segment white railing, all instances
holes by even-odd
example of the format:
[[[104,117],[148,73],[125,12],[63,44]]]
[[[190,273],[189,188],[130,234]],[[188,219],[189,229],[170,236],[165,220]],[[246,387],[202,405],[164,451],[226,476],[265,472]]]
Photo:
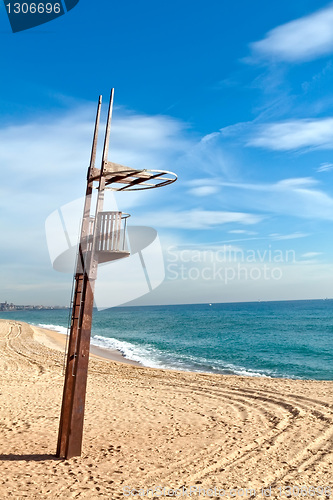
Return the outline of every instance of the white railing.
[[[108,211],[99,213],[97,217],[96,238],[95,250],[98,252],[118,252],[126,250],[126,225],[129,214],[125,214],[121,212]],[[90,230],[93,231],[94,225],[94,220],[91,220]]]

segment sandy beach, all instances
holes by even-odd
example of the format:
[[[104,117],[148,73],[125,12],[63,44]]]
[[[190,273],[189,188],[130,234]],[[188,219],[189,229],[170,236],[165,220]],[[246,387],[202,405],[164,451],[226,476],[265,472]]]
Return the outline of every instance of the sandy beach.
[[[333,490],[333,382],[324,382],[214,375],[151,369],[120,362],[103,359],[99,350],[90,360],[82,457],[59,461],[55,456],[63,383],[62,373],[64,336],[19,322],[0,320],[1,403],[0,498],[143,498],[148,488],[152,490],[148,498],[178,497],[219,498],[263,497],[286,498],[290,487],[295,487],[291,496],[324,498],[322,488],[329,487]]]

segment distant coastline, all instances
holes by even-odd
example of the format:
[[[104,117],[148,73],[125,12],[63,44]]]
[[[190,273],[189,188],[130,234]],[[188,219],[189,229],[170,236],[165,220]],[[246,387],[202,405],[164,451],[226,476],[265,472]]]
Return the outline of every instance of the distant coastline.
[[[54,306],[32,305],[16,305],[12,303],[8,303],[6,300],[4,303],[0,303],[0,311],[11,311],[32,310],[52,310],[69,309],[69,307],[67,306]]]
[[[121,310],[130,309],[130,310],[146,308],[168,308],[172,307],[176,308],[186,306],[194,307],[199,306],[217,306],[223,304],[228,305],[264,303],[290,303],[295,302],[332,301],[333,297],[321,297],[323,298],[305,299],[276,299],[272,300],[260,299],[248,301],[249,300],[234,302],[236,301],[220,302],[181,303],[167,304],[141,304],[125,305],[109,308],[115,310]],[[40,310],[69,310],[70,306],[32,305],[16,305],[6,301],[0,304],[0,311],[4,312],[9,311]]]

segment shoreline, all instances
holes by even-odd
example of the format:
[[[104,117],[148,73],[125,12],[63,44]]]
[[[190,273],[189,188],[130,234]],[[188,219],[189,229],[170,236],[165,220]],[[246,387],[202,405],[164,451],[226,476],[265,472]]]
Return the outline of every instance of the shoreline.
[[[61,333],[55,330],[46,329],[46,328],[26,323],[28,325],[32,328],[35,334],[36,340],[42,343],[47,347],[54,348],[64,353],[65,351],[67,335]],[[114,349],[110,349],[104,348],[90,344],[90,355],[93,357],[111,361],[119,362],[135,366],[139,366],[144,367],[141,363],[131,360],[127,358],[119,351]],[[25,322],[17,321],[19,323],[23,323]]]
[[[323,383],[333,383],[333,380],[301,379],[303,378],[272,377],[264,375],[247,375],[232,373],[231,374],[215,373],[207,371],[196,371],[167,367],[154,367],[146,366],[137,361],[126,358],[120,350],[100,347],[90,343],[90,358],[100,359],[106,361],[113,361],[147,369],[165,370],[174,372],[199,374],[213,376],[239,377],[241,378],[278,380],[301,381],[305,381]],[[35,338],[44,345],[51,348],[56,349],[64,353],[65,351],[67,335],[59,332],[18,320],[10,320],[14,322],[25,324],[32,328],[35,333]],[[0,321],[6,321],[8,320],[0,319]]]
[[[281,377],[272,377],[263,375],[259,376],[251,375],[240,375],[235,373],[229,374],[216,373],[205,371],[182,370],[169,367],[152,367],[146,366],[137,361],[126,358],[119,350],[100,347],[90,343],[90,358],[99,359],[105,361],[110,361],[124,364],[151,370],[164,370],[178,373],[186,373],[211,376],[215,377],[215,376],[257,379],[280,380],[295,382],[293,381],[300,381],[314,383],[333,383],[333,380],[326,380],[308,379]],[[64,354],[65,351],[67,335],[59,332],[18,320],[11,320],[15,322],[28,325],[34,332],[34,336],[37,341],[50,348],[58,350]],[[0,322],[8,320],[0,319]]]

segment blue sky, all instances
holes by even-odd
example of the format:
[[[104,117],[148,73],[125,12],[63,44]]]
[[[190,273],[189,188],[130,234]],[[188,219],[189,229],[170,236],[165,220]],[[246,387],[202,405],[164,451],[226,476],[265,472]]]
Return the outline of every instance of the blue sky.
[[[332,240],[333,206],[332,178],[333,174],[333,4],[316,0],[207,2],[101,2],[97,4],[82,0],[67,15],[34,29],[12,35],[3,4],[0,8],[0,35],[3,49],[0,108],[0,163],[3,175],[0,193],[2,239],[0,243],[2,282],[0,300],[18,303],[68,304],[71,276],[54,272],[50,262],[44,228],[45,220],[53,211],[83,195],[97,98],[102,93],[104,98],[103,121],[110,87],[115,87],[115,103],[110,154],[111,160],[139,168],[159,168],[175,171],[179,177],[177,183],[159,190],[118,197],[117,202],[122,210],[132,212],[131,224],[151,226],[157,229],[163,250],[166,273],[164,282],[157,289],[134,302],[143,304],[322,298],[332,296],[333,262]]]

